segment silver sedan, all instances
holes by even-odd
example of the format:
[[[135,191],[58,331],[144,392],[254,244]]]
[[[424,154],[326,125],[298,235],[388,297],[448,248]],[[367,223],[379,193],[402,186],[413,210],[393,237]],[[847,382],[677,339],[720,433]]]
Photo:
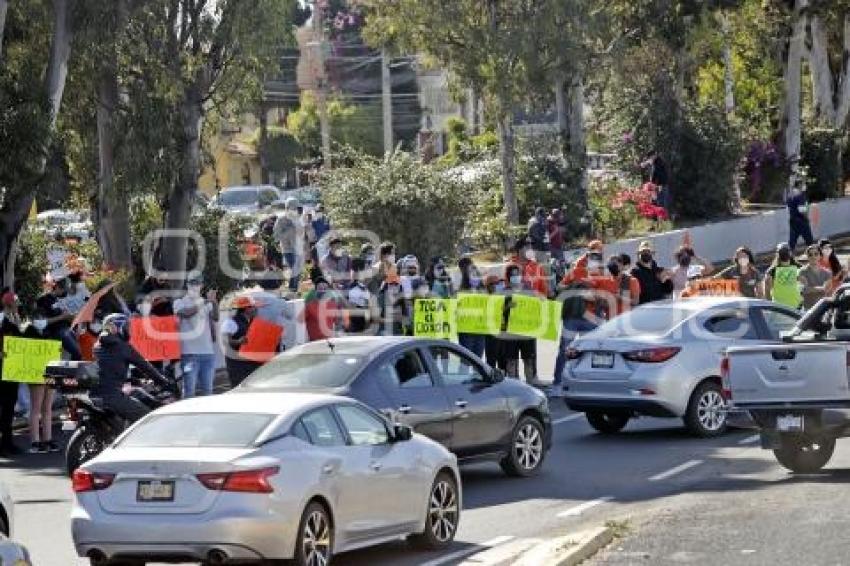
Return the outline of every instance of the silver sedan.
[[[793,328],[800,316],[798,312],[768,301],[743,298],[719,297],[703,297],[677,301],[665,301],[647,304],[617,317],[572,342],[567,353],[568,362],[564,372],[563,391],[566,403],[571,409],[584,412],[591,426],[603,433],[613,433],[623,429],[631,418],[643,415],[661,417],[682,418],[690,431],[699,436],[715,436],[725,431],[727,415],[720,377],[721,358],[725,349],[736,344],[776,343],[782,332]]]
[[[164,560],[199,560],[211,564],[241,561],[295,560],[298,565],[326,566],[334,554],[407,536],[415,545],[436,550],[452,543],[460,520],[461,490],[456,458],[442,446],[400,425],[393,425],[358,401],[323,394],[262,392],[201,397],[173,404],[150,414],[126,432],[110,448],[78,470],[72,477],[76,500],[72,513],[72,535],[78,554],[99,565],[115,559],[138,562]]]

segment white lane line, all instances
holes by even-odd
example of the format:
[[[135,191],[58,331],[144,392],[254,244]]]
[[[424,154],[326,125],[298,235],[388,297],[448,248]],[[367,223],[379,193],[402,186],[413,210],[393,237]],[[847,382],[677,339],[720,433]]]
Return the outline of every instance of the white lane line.
[[[649,478],[649,481],[654,482],[664,480],[697,466],[703,463],[703,460],[691,460],[680,465],[653,476]]]
[[[738,445],[743,445],[752,444],[756,443],[760,441],[760,435],[756,434],[745,438],[737,442]]]
[[[613,500],[613,496],[605,496],[589,501],[563,511],[557,514],[557,517],[561,518],[566,517],[573,517],[581,515],[585,511],[597,506]]]
[[[563,423],[573,421],[584,417],[584,413],[576,413],[578,414],[573,414],[553,420],[552,423],[554,425],[562,424]]]
[[[449,563],[453,561],[468,557],[479,552],[485,548],[492,548],[510,541],[514,539],[514,536],[500,536],[478,545],[473,545],[468,547],[423,563],[418,566],[441,566]]]

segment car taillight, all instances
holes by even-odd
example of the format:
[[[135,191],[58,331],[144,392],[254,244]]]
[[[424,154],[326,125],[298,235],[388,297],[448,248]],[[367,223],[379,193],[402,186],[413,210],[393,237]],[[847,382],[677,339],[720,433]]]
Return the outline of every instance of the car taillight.
[[[72,490],[77,493],[100,490],[108,488],[112,483],[116,474],[99,473],[81,469],[76,469],[72,476]]]
[[[69,420],[77,422],[79,420],[77,400],[72,398],[68,403],[68,416]]]
[[[722,386],[722,390],[721,394],[726,401],[730,401],[732,398],[732,394],[729,381],[730,369],[730,361],[728,357],[724,356],[721,361],[720,371]]]
[[[580,358],[582,354],[583,353],[579,350],[575,348],[567,348],[566,353],[566,359],[571,360],[575,360]]]
[[[218,473],[199,474],[195,476],[207,489],[221,491],[260,493],[272,493],[274,489],[267,479],[279,472],[279,467],[271,467],[255,470]]]
[[[659,363],[667,361],[680,352],[681,348],[677,347],[663,347],[659,348],[655,348],[626,352],[622,354],[623,358],[629,361],[644,363]]]

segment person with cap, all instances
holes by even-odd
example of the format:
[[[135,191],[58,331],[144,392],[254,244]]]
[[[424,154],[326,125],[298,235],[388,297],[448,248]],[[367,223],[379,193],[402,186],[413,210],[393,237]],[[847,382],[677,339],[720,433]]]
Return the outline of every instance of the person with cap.
[[[345,248],[343,240],[335,236],[329,240],[329,251],[322,259],[320,265],[324,278],[330,283],[332,283],[334,288],[340,291],[346,291],[351,283],[351,258]]]
[[[210,289],[204,298],[201,294],[204,282],[198,277],[193,277],[188,281],[186,295],[174,302],[174,310],[179,322],[179,330],[181,349],[181,362],[183,373],[183,398],[189,398],[196,395],[196,391],[201,395],[212,395],[216,364],[214,325],[218,318],[217,292]]]
[[[648,240],[640,243],[638,250],[638,261],[632,270],[631,275],[636,278],[640,286],[640,305],[665,299],[673,292],[674,288],[670,273],[658,265],[654,258],[654,252],[651,244]]]
[[[527,234],[528,244],[533,251],[535,255],[534,259],[539,263],[546,263],[548,260],[547,255],[549,251],[549,234],[545,209],[542,206],[535,209],[534,215],[530,218],[527,229]]]
[[[799,308],[802,302],[802,297],[798,281],[799,265],[794,258],[790,246],[784,242],[778,244],[774,260],[767,272],[765,279],[765,298],[795,309]]]
[[[0,331],[0,457],[7,457],[21,454],[21,449],[16,446],[13,439],[13,426],[15,405],[18,398],[19,383],[3,379],[3,341],[5,337],[17,337],[21,335],[21,322],[17,306],[17,298],[15,294],[10,288],[6,287],[0,291]]]
[[[596,239],[589,242],[587,247],[587,251],[576,260],[571,271],[575,279],[580,280],[588,278],[588,264],[592,255],[595,261],[602,262],[604,257],[604,243],[600,240]]]
[[[301,267],[299,259],[303,244],[303,227],[297,213],[297,200],[291,197],[285,200],[285,209],[279,213],[273,229],[273,235],[278,244],[283,259],[283,263],[291,269],[293,276],[289,283],[290,289],[297,289],[297,276]]]
[[[239,350],[246,341],[249,327],[256,316],[259,305],[255,299],[247,295],[240,295],[233,300],[232,305],[234,315],[224,320],[221,326],[221,333],[222,339],[227,347],[225,352],[228,377],[232,388],[236,387],[251,373],[263,363],[245,359],[239,354]]]

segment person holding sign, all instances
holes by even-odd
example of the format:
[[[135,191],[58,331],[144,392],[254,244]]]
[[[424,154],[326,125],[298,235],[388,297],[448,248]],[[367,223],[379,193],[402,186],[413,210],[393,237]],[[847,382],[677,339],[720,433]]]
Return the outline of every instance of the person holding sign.
[[[0,294],[0,333],[0,457],[19,455],[22,451],[14,444],[12,431],[15,405],[18,397],[19,383],[5,379],[3,372],[3,341],[5,337],[20,337],[20,319],[17,308],[17,296],[8,288],[4,288]]]
[[[534,385],[538,384],[536,360],[537,346],[536,339],[512,335],[506,338],[503,342],[507,368],[506,372],[510,377],[519,377],[519,358],[523,361],[525,379],[527,383]],[[520,265],[510,264],[506,267],[505,274],[506,314],[510,310],[514,294],[531,294],[533,289],[533,282],[524,277]]]
[[[31,402],[29,421],[29,427],[31,440],[30,453],[60,452],[60,446],[52,440],[52,407],[56,390],[48,388],[43,383],[28,383]],[[48,313],[36,308],[34,318],[23,333],[23,337],[35,340],[50,340],[54,337],[49,329]]]
[[[248,330],[257,313],[258,304],[250,295],[237,296],[233,301],[232,306],[235,310],[234,315],[222,323],[221,332],[223,339],[228,347],[225,353],[226,357],[226,366],[231,387],[235,388],[251,373],[262,364],[258,362],[245,359],[239,355],[239,350],[247,341]]]
[[[462,257],[457,264],[460,271],[461,277],[459,292],[464,293],[479,293],[483,291],[482,280],[480,273],[470,257]],[[483,357],[485,352],[486,340],[485,335],[464,333],[459,333],[458,338],[459,344],[478,356]],[[487,360],[491,365],[495,365],[494,361]]]
[[[205,298],[201,296],[203,284],[201,278],[193,278],[188,281],[186,295],[175,301],[173,307],[179,322],[181,353],[181,361],[183,372],[183,399],[195,396],[197,386],[200,390],[199,395],[212,395],[216,361],[213,325],[218,318],[217,293],[213,290],[208,291]]]
[[[775,260],[768,270],[765,282],[765,292],[766,298],[794,309],[799,308],[802,302],[802,297],[797,279],[799,266],[792,256],[791,246],[783,242],[778,245]]]

